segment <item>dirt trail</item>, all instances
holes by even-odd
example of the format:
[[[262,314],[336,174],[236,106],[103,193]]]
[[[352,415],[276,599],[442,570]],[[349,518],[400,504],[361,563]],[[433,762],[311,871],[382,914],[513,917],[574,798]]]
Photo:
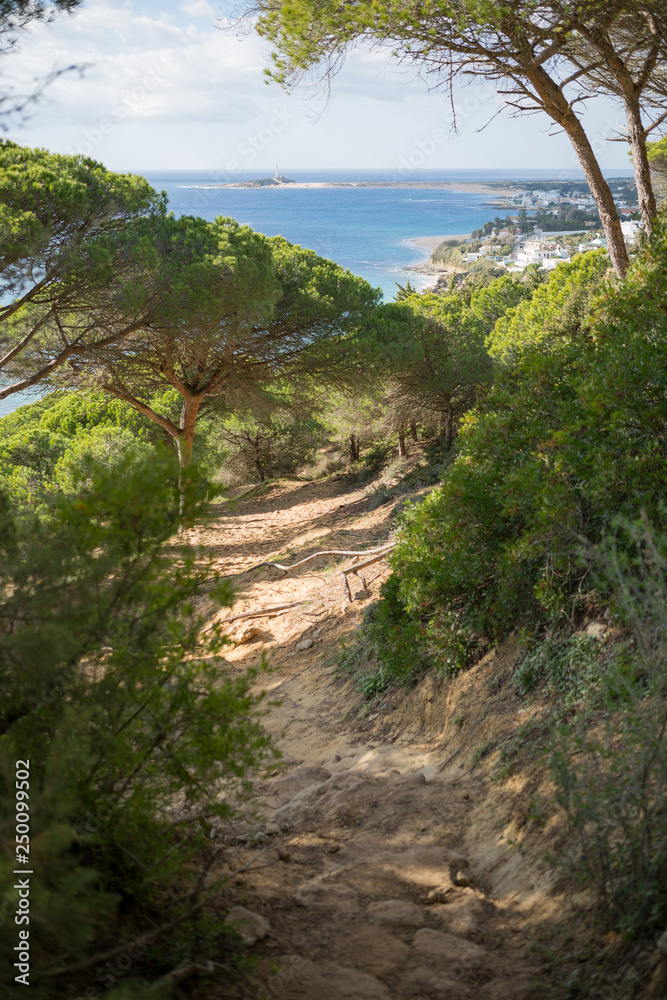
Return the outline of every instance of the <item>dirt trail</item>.
[[[274,670],[262,682],[273,701],[264,722],[284,755],[281,767],[261,786],[254,812],[235,823],[225,861],[235,871],[263,849],[258,865],[234,880],[235,902],[267,920],[270,931],[250,949],[260,958],[246,992],[217,992],[212,996],[260,996],[282,1000],[468,1000],[508,1000],[551,995],[540,987],[539,963],[531,951],[526,926],[553,910],[549,875],[542,861],[523,859],[509,843],[497,800],[506,793],[466,768],[444,723],[452,698],[428,681],[392,714],[368,714],[358,692],[336,671],[341,639],[350,638],[388,571],[383,562],[369,568],[366,585],[358,581],[352,604],[345,600],[337,567],[353,560],[320,560],[287,577],[270,568],[247,572],[262,560],[290,561],[321,548],[364,549],[388,538],[393,525],[388,507],[369,512],[365,492],[340,480],[275,485],[260,498],[241,500],[234,509],[220,504],[213,527],[192,531],[190,537],[212,551],[223,574],[234,575],[239,597],[233,615],[301,599],[309,602],[271,617],[242,620],[231,626],[241,643],[225,655],[232,670],[256,663],[261,651],[268,652]],[[254,933],[249,919],[248,940],[266,931],[261,923]]]

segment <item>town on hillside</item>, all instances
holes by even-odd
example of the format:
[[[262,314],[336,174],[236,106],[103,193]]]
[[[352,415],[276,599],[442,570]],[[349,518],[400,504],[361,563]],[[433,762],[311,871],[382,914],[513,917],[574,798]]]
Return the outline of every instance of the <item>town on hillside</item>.
[[[574,255],[597,249],[607,249],[607,243],[593,199],[588,190],[577,183],[571,188],[564,186],[548,188],[525,187],[504,193],[502,199],[494,202],[496,207],[509,209],[504,218],[498,216],[488,221],[464,240],[460,238],[445,240],[434,250],[428,263],[414,269],[431,273],[454,272],[477,273],[496,269],[516,274],[531,266],[552,272],[559,264],[570,262]],[[629,247],[636,244],[641,229],[634,185],[620,179],[612,188],[624,238]]]
[[[532,236],[527,237],[518,229],[497,229],[483,242],[471,240],[468,249],[465,244],[461,253],[462,262],[467,265],[483,260],[512,272],[518,272],[530,265],[538,265],[544,270],[552,270],[562,263],[570,262],[574,254],[607,247],[607,240],[603,235],[595,233],[587,234],[580,231],[553,234],[566,239],[550,239],[540,228],[536,226]],[[630,246],[636,243],[642,224],[636,220],[622,221],[621,226],[626,241]]]

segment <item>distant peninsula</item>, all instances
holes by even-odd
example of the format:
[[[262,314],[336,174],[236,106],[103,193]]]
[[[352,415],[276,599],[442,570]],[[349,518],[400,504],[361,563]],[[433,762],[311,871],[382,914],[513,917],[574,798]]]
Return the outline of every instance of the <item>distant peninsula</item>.
[[[218,185],[210,185],[215,186],[243,188],[277,187],[296,184],[295,180],[279,175],[273,177],[263,178],[247,181],[241,181],[230,184]]]
[[[558,189],[572,193],[588,193],[589,189],[586,180],[534,180],[460,181],[412,180],[396,177],[380,181],[296,181],[276,173],[276,176],[244,181],[231,181],[197,185],[206,188],[262,188],[273,189],[288,186],[293,188],[397,188],[436,189],[490,195],[492,199],[487,203],[501,207],[514,207],[514,201],[540,193],[537,189]],[[614,195],[624,194],[628,197],[636,196],[633,181],[627,177],[608,178],[608,183]]]
[[[501,196],[507,196],[512,193],[513,182],[490,182],[486,183],[474,182],[396,180],[376,181],[298,181],[282,176],[275,176],[245,181],[234,181],[201,185],[208,188],[273,188],[287,186],[295,188],[403,188],[446,189],[479,193],[489,193]]]

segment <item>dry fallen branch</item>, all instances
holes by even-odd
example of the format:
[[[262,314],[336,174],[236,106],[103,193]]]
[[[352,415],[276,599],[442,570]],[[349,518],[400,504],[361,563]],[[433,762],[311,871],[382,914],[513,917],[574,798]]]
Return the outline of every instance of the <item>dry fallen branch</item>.
[[[205,628],[203,632],[211,631],[217,625],[225,625],[239,620],[244,619],[276,615],[292,608],[306,603],[306,600],[303,600],[272,606],[252,612],[247,612],[225,619],[218,620]]]
[[[217,963],[210,961],[199,963],[189,960],[185,960],[181,965],[164,975],[153,984],[156,987],[168,985],[176,985],[184,981],[194,975],[200,973],[211,974],[219,967]]]
[[[321,550],[306,557],[293,564],[289,565],[280,564],[275,562],[263,562],[256,565],[253,570],[265,567],[272,567],[277,569],[286,574],[299,567],[316,558],[324,556],[359,556],[376,555],[381,558],[395,547],[396,542],[387,542],[375,549],[361,550]],[[365,562],[363,565],[370,564]]]
[[[348,576],[351,574],[358,576],[362,583],[365,590],[367,590],[368,586],[365,578],[360,571],[365,568],[378,562],[385,558],[393,549],[396,543],[390,543],[381,550],[369,550],[376,553],[370,558],[357,563],[350,567],[339,572],[342,579],[344,591],[347,600],[351,603],[353,599],[349,585]]]
[[[375,555],[371,558],[360,562],[342,571],[345,575],[354,574],[361,576],[359,571],[384,559],[389,553],[395,547],[396,543],[392,543],[379,554]]]

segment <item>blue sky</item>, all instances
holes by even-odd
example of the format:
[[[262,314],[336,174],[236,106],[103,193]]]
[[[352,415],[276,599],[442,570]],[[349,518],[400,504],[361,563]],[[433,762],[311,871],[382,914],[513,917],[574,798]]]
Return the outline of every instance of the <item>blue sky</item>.
[[[288,95],[276,85],[263,82],[267,55],[258,36],[237,37],[224,20],[225,9],[207,0],[187,0],[173,5],[154,0],[101,0],[85,4],[74,14],[34,29],[23,40],[19,52],[5,60],[5,72],[25,82],[72,63],[87,64],[82,75],[74,71],[59,78],[27,122],[10,130],[9,137],[23,144],[94,156],[114,169],[153,170],[157,169],[256,170],[259,177],[275,168],[385,168],[396,171],[408,166],[433,169],[553,168],[555,172],[578,166],[565,136],[556,134],[546,118],[536,115],[518,121],[495,116],[500,100],[491,87],[471,85],[455,95],[461,111],[458,136],[451,135],[447,96],[428,92],[426,84],[379,53],[356,51],[334,81],[329,108],[306,94]],[[600,161],[605,168],[629,167],[625,144],[604,141],[621,118],[614,106],[598,99],[588,105],[584,121],[597,146]]]

